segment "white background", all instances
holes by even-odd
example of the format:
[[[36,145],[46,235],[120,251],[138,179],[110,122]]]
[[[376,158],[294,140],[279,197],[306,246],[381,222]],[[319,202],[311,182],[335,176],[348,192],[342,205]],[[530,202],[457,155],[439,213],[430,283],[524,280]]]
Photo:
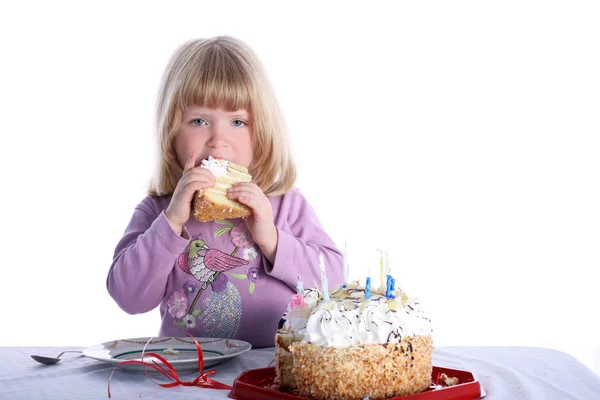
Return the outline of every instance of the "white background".
[[[419,296],[434,322],[436,345],[515,345],[552,347],[572,354],[600,373],[599,283],[600,195],[600,7],[594,2],[426,2],[403,4],[372,2],[367,8],[351,2],[239,2],[137,2],[64,3],[53,1],[0,6],[0,132],[1,136],[0,303],[2,307],[0,345],[89,345],[117,338],[156,335],[159,325],[158,311],[132,317],[119,309],[106,291],[105,280],[116,245],[151,176],[156,155],[153,136],[155,99],[163,69],[175,48],[188,39],[223,34],[236,36],[250,45],[265,64],[292,136],[300,173],[298,183],[339,247],[348,242],[352,278],[365,278],[368,264],[377,270],[376,248],[385,247],[394,259],[393,274],[409,294]]]

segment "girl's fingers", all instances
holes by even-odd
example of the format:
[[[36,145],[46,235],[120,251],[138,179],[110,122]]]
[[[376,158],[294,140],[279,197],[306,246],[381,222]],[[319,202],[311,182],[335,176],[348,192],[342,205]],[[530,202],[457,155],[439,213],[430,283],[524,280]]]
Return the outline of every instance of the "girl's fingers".
[[[200,175],[208,177],[212,180],[216,179],[215,178],[213,174],[209,169],[201,167],[195,167],[191,169],[184,172],[183,176],[192,175]]]
[[[191,152],[189,157],[188,158],[184,167],[184,172],[186,172],[194,168],[196,156],[197,155],[193,152]]]
[[[234,192],[228,192],[228,198],[236,200],[252,209],[256,216],[257,211],[259,214],[264,209],[265,205],[266,198],[264,198],[258,194],[251,190],[238,190]]]
[[[184,198],[189,198],[191,199],[196,191],[201,190],[207,188],[211,186],[211,184],[207,182],[195,181],[193,181],[184,186],[182,192],[185,193]]]
[[[189,180],[188,182],[184,182],[184,189],[189,187],[193,185],[193,187],[206,188],[214,186],[214,182],[203,179],[199,180]]]
[[[233,195],[236,195],[240,193],[246,192],[247,193],[253,193],[257,195],[263,194],[261,190],[255,184],[247,183],[236,183],[227,191]]]
[[[269,214],[269,203],[264,203],[261,198],[251,193],[242,193],[236,200],[245,205],[251,209],[253,218],[257,221],[265,219]]]
[[[182,183],[186,184],[193,181],[201,181],[210,182],[213,186],[216,179],[212,173],[208,169],[204,168],[194,168],[187,171],[181,179]]]
[[[233,196],[229,196],[230,199],[234,199],[247,206],[254,210],[256,209],[259,203],[257,201],[255,196],[254,196],[250,193],[240,193]]]
[[[251,182],[239,182],[234,184],[233,183],[232,189],[251,189],[260,190],[257,185]]]
[[[247,197],[254,197],[255,193],[254,191],[247,189],[239,188],[233,189],[233,188],[228,190],[227,194],[229,198],[234,198],[238,199],[242,197],[246,198]]]

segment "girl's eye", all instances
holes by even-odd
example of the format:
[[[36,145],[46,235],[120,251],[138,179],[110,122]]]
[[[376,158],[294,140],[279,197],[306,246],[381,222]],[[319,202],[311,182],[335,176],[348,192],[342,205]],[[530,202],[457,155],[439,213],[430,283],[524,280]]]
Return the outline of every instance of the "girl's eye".
[[[234,120],[233,123],[233,125],[237,127],[241,127],[247,124],[243,121],[241,120]]]
[[[197,126],[202,126],[206,125],[206,121],[202,119],[193,119],[191,122],[192,125]]]

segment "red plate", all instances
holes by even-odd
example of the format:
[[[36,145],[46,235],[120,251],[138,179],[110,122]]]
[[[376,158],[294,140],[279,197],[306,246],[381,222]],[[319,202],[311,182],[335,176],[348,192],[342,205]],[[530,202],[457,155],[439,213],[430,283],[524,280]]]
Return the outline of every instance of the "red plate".
[[[298,400],[307,398],[288,392],[280,391],[274,383],[275,373],[275,367],[248,370],[240,374],[235,380],[233,386],[233,390],[229,393],[229,397],[233,399],[244,400]],[[430,388],[422,393],[393,398],[388,400],[471,400],[480,398],[485,395],[477,379],[471,372],[440,367],[433,366],[432,381],[435,381],[440,374],[444,373],[448,376],[458,378],[459,384],[452,386],[445,386],[435,389]]]

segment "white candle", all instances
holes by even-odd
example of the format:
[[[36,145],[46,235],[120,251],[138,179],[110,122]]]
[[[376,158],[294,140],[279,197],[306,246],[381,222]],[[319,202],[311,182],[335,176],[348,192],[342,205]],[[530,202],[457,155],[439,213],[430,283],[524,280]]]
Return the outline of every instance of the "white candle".
[[[330,299],[328,291],[328,283],[326,275],[324,260],[323,254],[319,251],[319,266],[321,274],[321,283],[323,294],[323,299],[324,301],[328,301]]]
[[[348,284],[349,270],[349,264],[347,248],[347,242],[345,242],[345,247],[343,257],[343,271],[344,279],[343,283],[345,287]]]
[[[300,295],[304,295],[303,281],[302,283],[301,278],[299,275],[297,283],[297,288],[298,292]]]
[[[385,263],[385,258],[387,258],[387,254],[382,250],[379,250],[380,252],[380,292],[385,293],[386,289],[386,285],[387,283],[385,275],[385,267],[386,261]],[[386,254],[386,256],[384,259],[384,254]]]

